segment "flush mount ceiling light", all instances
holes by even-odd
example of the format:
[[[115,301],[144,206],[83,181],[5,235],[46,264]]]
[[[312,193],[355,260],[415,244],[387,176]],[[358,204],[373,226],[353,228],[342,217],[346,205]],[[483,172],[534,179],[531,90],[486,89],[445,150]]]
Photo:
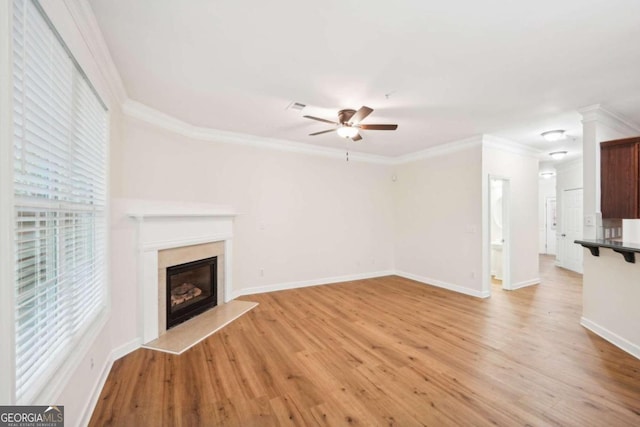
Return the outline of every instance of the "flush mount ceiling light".
[[[550,142],[561,140],[566,138],[565,131],[563,130],[550,130],[552,131],[547,131],[542,133],[541,136],[546,140]]]
[[[560,160],[564,158],[568,153],[567,151],[555,151],[557,152],[552,152],[548,154],[555,160]]]
[[[357,134],[358,136],[358,129],[354,127],[348,126],[340,126],[336,131],[338,135],[344,138],[354,138]]]
[[[543,179],[548,179],[556,175],[555,174],[553,171],[545,171],[540,173],[540,177],[545,178]]]

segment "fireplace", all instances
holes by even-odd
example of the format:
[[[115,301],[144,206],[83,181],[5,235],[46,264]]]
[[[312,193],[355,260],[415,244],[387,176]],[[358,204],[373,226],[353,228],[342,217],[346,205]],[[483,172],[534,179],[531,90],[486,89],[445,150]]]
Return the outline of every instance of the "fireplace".
[[[217,305],[217,256],[172,266],[166,267],[166,329],[173,327]]]
[[[216,289],[217,300],[215,309],[232,299],[232,266],[233,222],[236,215],[231,207],[189,203],[145,200],[115,199],[112,204],[113,217],[118,218],[121,212],[135,219],[136,228],[135,233],[137,242],[136,273],[139,290],[138,301],[140,314],[137,332],[142,336],[142,343],[148,343],[157,339],[167,332],[167,268],[217,256],[216,266],[217,270]]]

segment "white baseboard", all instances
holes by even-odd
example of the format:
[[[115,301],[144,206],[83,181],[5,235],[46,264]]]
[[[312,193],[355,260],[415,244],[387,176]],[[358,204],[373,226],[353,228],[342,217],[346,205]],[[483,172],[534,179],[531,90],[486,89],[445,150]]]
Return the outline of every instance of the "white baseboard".
[[[136,338],[117,348],[112,350],[106,360],[99,378],[95,385],[82,413],[78,426],[84,426],[88,425],[99,398],[110,372],[114,362],[129,353],[141,347],[142,342],[140,338]]]
[[[628,353],[637,358],[640,359],[640,345],[635,344],[588,319],[584,317],[581,317],[581,325]]]
[[[142,346],[142,339],[138,337],[120,346],[113,350],[110,355],[112,360],[115,361],[136,350]]]
[[[395,274],[401,277],[417,281],[427,285],[430,285],[442,288],[456,292],[480,298],[486,298],[490,296],[490,291],[480,291],[449,283],[434,279],[424,277],[413,274],[400,271],[396,271]]]
[[[396,274],[393,270],[386,270],[384,271],[372,272],[341,276],[337,276],[319,279],[315,279],[303,281],[290,282],[247,288],[235,292],[231,295],[234,298],[245,295],[255,294],[300,288],[312,286],[323,285],[365,279],[387,276]]]
[[[526,281],[522,281],[517,283],[512,284],[511,289],[511,290],[515,290],[526,287],[534,285],[540,284],[541,281],[540,278],[534,278],[536,279],[531,279]]]

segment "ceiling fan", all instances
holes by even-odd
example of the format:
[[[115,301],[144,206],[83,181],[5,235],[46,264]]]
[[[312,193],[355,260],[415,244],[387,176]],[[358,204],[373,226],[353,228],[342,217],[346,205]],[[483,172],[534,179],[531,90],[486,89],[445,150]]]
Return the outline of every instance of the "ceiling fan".
[[[330,132],[336,131],[339,136],[350,139],[355,142],[363,139],[358,130],[397,130],[398,124],[361,124],[360,122],[373,112],[373,109],[363,106],[359,110],[347,109],[340,110],[338,113],[338,122],[307,115],[302,117],[335,125],[337,126],[334,128],[309,134],[310,136],[314,136]]]

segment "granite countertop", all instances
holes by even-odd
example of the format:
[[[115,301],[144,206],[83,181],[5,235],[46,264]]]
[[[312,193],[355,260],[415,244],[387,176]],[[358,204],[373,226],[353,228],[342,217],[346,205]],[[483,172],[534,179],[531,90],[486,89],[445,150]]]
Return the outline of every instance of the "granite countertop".
[[[599,256],[599,252],[600,248],[609,248],[623,256],[626,262],[635,263],[635,253],[640,253],[640,244],[610,239],[585,239],[581,240],[575,240],[574,243],[579,244],[590,250],[591,254],[596,257]]]
[[[624,251],[635,252],[640,253],[640,244],[627,242],[611,239],[584,239],[582,240],[575,240],[574,244],[575,243],[590,247],[600,247],[607,248],[616,249]]]

